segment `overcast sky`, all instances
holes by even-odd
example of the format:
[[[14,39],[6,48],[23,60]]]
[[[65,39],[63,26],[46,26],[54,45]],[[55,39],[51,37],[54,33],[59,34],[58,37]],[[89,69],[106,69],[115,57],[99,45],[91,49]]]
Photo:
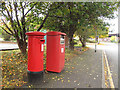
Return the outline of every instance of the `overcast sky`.
[[[115,19],[107,19],[103,21],[110,23],[108,24],[110,24],[109,31],[113,31],[108,33],[110,34],[114,34],[118,33],[118,11],[117,11],[115,12],[114,13]]]

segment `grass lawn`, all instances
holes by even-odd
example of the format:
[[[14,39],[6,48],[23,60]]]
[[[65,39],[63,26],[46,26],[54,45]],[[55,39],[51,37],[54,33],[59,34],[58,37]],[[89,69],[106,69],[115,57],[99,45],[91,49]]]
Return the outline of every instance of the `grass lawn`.
[[[28,75],[27,74],[27,56],[23,56],[20,52],[20,50],[15,50],[11,51],[2,51],[2,57],[1,55],[2,61],[2,65],[1,70],[2,68],[2,87],[5,88],[10,88],[19,87],[26,83],[28,83],[23,80],[24,76]],[[76,50],[72,51],[68,49],[65,50],[65,60],[69,61],[70,59],[80,54],[82,51],[85,51],[89,48],[84,47],[86,48],[82,48],[82,50],[80,53],[80,50],[74,49]],[[46,54],[44,51],[44,70],[46,67],[45,65],[46,61]]]
[[[83,45],[81,44],[76,44],[73,46],[77,46],[81,47]]]

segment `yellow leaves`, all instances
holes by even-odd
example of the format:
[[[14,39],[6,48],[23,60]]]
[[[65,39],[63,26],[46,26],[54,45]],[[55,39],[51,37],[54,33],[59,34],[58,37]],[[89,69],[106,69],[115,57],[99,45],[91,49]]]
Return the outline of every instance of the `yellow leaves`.
[[[8,60],[12,61],[14,60],[10,59]]]
[[[3,59],[3,55],[1,55],[1,59]]]
[[[62,79],[64,78],[59,78]]]
[[[6,76],[3,77],[6,78]]]
[[[66,72],[68,72],[67,70]]]
[[[21,72],[22,72],[22,70],[18,70]]]
[[[31,86],[28,87],[31,88]]]
[[[67,81],[70,82],[70,80]]]
[[[25,82],[23,81],[24,84],[28,82]]]
[[[12,74],[10,73],[9,73],[10,75]]]
[[[9,84],[9,82],[6,83]]]
[[[4,67],[7,65],[2,65]]]
[[[61,80],[62,84],[64,81],[65,80]]]
[[[54,77],[51,79],[56,79]]]
[[[108,82],[105,82],[105,86],[108,87],[109,87],[108,84]]]
[[[11,53],[11,51],[3,53],[1,57],[2,59],[2,66],[3,72],[2,70],[3,78],[2,77],[3,84],[3,88],[8,88],[17,86],[17,87],[21,86],[25,83],[26,83],[28,82],[24,82],[23,79],[24,72],[26,72],[27,68],[27,62],[26,64],[27,60],[23,55],[22,56],[19,52],[19,55],[17,49],[14,53],[13,50]]]
[[[72,67],[73,70],[75,67]]]

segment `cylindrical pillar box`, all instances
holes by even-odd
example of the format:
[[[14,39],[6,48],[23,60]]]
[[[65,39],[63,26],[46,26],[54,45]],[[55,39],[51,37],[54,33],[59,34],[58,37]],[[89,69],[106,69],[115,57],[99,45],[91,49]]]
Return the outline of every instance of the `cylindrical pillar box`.
[[[26,35],[28,35],[28,72],[39,72],[43,71],[43,60],[44,48],[44,44],[45,40],[43,39],[46,34],[41,32],[27,32]]]

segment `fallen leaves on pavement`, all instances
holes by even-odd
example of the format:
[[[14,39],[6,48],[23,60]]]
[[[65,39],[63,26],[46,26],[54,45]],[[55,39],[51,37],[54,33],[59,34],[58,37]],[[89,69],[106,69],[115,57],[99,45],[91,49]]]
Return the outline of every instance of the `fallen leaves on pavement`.
[[[26,73],[27,67],[27,57],[23,56],[22,54],[18,53],[18,50],[17,52],[15,51],[10,52],[12,51],[4,51],[6,52],[2,52],[2,69],[1,67],[2,71],[2,84],[3,88],[4,88],[19,87],[26,83],[27,82],[23,81],[23,77]]]

